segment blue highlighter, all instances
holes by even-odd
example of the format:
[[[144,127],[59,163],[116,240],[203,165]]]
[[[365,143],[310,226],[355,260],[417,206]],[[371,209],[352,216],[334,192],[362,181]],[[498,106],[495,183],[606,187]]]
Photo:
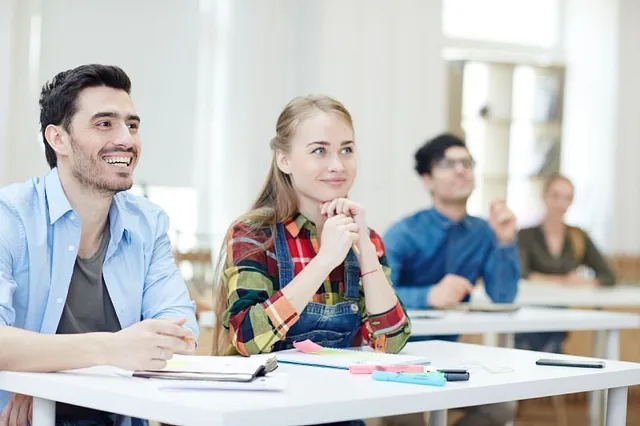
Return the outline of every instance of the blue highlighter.
[[[381,371],[375,371],[370,375],[374,380],[416,384],[443,387],[446,383],[446,379],[443,373],[421,373],[416,374],[406,373],[396,373]]]

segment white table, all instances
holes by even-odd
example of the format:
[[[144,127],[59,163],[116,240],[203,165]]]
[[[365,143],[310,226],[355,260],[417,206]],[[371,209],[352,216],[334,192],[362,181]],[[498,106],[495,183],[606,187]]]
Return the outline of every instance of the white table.
[[[430,357],[434,366],[442,368],[466,367],[471,373],[471,381],[449,383],[443,388],[374,381],[368,376],[354,376],[343,370],[287,365],[282,365],[278,370],[289,374],[291,384],[286,392],[251,392],[229,391],[203,392],[161,392],[143,379],[86,376],[63,374],[14,373],[0,372],[0,389],[34,396],[34,426],[52,426],[56,401],[179,425],[211,425],[229,426],[255,424],[266,426],[312,424],[430,411],[432,425],[445,426],[447,409],[609,388],[607,426],[624,426],[626,418],[627,387],[640,383],[640,364],[606,360],[606,368],[602,370],[535,366],[535,360],[547,354],[503,348],[436,341],[409,344],[405,352]],[[562,358],[583,359],[561,355]]]
[[[604,358],[615,360],[619,358],[619,329],[640,329],[640,315],[636,314],[572,309],[522,307],[516,311],[500,313],[445,311],[430,310],[422,311],[411,310],[407,312],[411,319],[413,336],[502,333],[508,334],[530,332],[575,331],[590,330],[603,331],[607,332],[607,343]]]
[[[487,336],[496,333],[505,333],[508,347],[513,347],[513,333],[592,330],[606,333],[606,342],[604,352],[604,359],[619,360],[620,340],[620,329],[640,329],[640,315],[634,314],[586,310],[530,307],[523,306],[518,311],[507,313],[458,312],[454,311],[408,311],[412,324],[412,335],[419,336],[462,334],[484,334],[487,343]],[[604,395],[593,393],[589,397],[590,425],[599,425],[604,405]],[[598,349],[594,347],[594,356],[600,356]]]
[[[620,284],[612,287],[604,287],[588,288],[577,286],[570,286],[553,283],[531,282],[521,279],[515,303],[522,305],[572,306],[585,307],[640,307],[640,286]],[[471,295],[471,301],[485,303],[490,301],[484,290],[483,286],[477,285]]]

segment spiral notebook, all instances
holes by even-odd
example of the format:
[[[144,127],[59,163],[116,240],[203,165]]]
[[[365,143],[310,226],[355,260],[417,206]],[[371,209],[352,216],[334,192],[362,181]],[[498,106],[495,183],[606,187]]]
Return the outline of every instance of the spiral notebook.
[[[416,356],[399,354],[390,354],[366,350],[325,348],[308,340],[294,343],[294,349],[277,352],[275,355],[278,362],[284,363],[342,369],[348,370],[350,366],[359,364],[374,365],[413,365],[415,364],[426,365],[431,363],[425,358]]]

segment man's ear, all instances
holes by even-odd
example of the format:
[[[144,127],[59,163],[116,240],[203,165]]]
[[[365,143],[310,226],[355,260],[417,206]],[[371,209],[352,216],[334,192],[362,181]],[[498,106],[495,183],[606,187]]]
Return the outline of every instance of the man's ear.
[[[281,171],[286,174],[291,174],[291,170],[290,159],[288,155],[282,151],[277,151],[276,154],[276,161],[277,165],[280,170]]]
[[[428,174],[424,173],[426,174],[421,175],[421,179],[424,185],[431,194],[433,191],[433,181],[432,177]]]
[[[68,156],[70,153],[70,146],[68,142],[69,137],[66,131],[60,126],[49,124],[45,130],[45,137],[47,141],[51,148],[55,151],[58,156]]]

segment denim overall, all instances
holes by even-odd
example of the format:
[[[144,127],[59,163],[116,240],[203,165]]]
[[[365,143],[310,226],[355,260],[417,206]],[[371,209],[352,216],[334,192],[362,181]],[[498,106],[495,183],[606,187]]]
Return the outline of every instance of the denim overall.
[[[292,348],[294,342],[308,339],[324,347],[339,348],[350,348],[361,324],[361,314],[358,303],[360,298],[359,286],[360,276],[360,268],[352,249],[345,260],[344,293],[345,301],[332,305],[309,302],[299,317],[298,321],[288,331],[285,339],[275,344],[273,350],[278,351]],[[291,282],[294,277],[294,265],[288,247],[283,223],[278,223],[276,227],[275,244],[276,257],[279,271],[279,290]],[[364,422],[360,420],[355,420],[324,425],[347,426],[365,426]]]
[[[345,301],[332,305],[310,302],[300,315],[299,319],[288,331],[285,339],[274,346],[274,351],[292,348],[295,341],[302,341],[308,339],[324,347],[339,348],[348,348],[352,346],[353,340],[361,325],[361,314],[358,303],[360,298],[359,286],[360,276],[359,266],[354,254],[350,251],[345,261],[344,293]],[[284,226],[278,222],[276,229],[275,248],[279,274],[279,289],[285,287],[294,277],[294,263],[290,255],[287,243]]]

